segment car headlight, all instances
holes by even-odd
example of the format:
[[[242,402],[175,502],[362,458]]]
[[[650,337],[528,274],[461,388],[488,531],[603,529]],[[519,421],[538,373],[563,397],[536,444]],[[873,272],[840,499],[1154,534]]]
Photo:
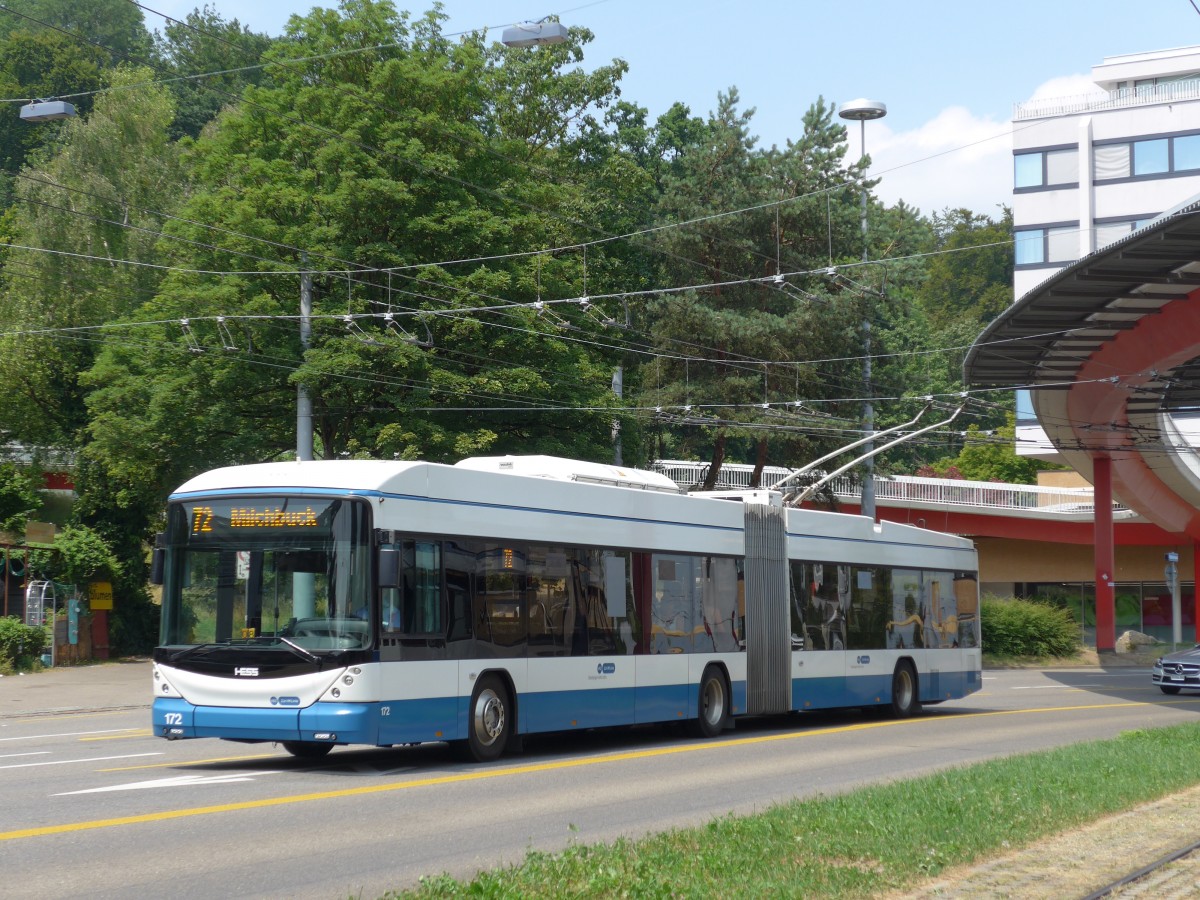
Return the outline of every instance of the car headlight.
[[[1162,669],[1163,664],[1161,659],[1156,659],[1153,664],[1153,668]]]

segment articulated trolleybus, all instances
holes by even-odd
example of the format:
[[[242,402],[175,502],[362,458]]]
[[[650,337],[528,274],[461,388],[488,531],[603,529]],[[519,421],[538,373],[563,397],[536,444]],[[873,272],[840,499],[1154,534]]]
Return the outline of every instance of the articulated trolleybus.
[[[969,540],[856,516],[785,507],[778,492],[755,491],[682,494],[671,480],[655,473],[546,457],[471,458],[452,466],[417,462],[307,461],[228,467],[197,476],[170,496],[167,527],[155,552],[155,581],[163,585],[161,643],[154,655],[153,731],[168,740],[210,737],[243,742],[277,742],[297,757],[321,757],[337,744],[388,745],[453,742],[478,761],[493,760],[531,734],[659,722],[685,722],[698,736],[716,736],[737,717],[843,707],[882,707],[903,718],[930,704],[963,697],[981,687],[976,553]]]

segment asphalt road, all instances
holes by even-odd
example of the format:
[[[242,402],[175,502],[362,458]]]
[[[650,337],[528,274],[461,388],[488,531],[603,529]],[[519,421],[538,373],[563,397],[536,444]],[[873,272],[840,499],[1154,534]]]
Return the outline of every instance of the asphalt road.
[[[1200,696],[1167,697],[1152,687],[1146,669],[987,671],[984,690],[965,700],[930,708],[918,719],[898,721],[850,712],[739,722],[737,730],[713,741],[697,741],[670,727],[532,739],[522,754],[483,766],[458,761],[441,745],[385,750],[340,748],[318,764],[296,761],[277,747],[209,741],[166,742],[150,735],[148,709],[71,710],[6,718],[0,705],[0,894],[6,897],[174,898],[228,897],[371,898],[443,871],[466,877],[479,869],[519,861],[528,849],[550,850],[707,821],[727,812],[750,812],[773,803],[1004,755],[1115,735],[1126,730],[1195,720],[1200,713]]]

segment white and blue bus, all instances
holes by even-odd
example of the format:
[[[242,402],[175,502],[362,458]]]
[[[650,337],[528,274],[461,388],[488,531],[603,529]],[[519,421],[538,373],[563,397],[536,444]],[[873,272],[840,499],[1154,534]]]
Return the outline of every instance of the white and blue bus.
[[[716,736],[737,717],[845,707],[882,707],[903,718],[930,704],[963,697],[981,688],[976,552],[968,539],[848,515],[790,508],[768,490],[684,495],[665,475],[547,457],[470,458],[453,466],[419,462],[339,461],[283,462],[218,469],[191,479],[170,496],[167,527],[155,552],[154,581],[162,585],[162,639],[153,656],[153,731],[168,739],[212,737],[244,742],[278,742],[296,756],[317,757],[342,744],[385,746],[446,741],[479,761],[493,760],[531,734],[659,722],[686,722],[698,735]]]

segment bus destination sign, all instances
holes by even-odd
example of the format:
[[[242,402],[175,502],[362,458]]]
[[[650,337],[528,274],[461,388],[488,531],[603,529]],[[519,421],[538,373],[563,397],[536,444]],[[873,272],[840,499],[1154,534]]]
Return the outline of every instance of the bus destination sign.
[[[227,521],[218,523],[213,507],[198,505],[191,508],[191,534],[196,535],[213,532],[215,524],[224,524],[233,529],[280,528],[284,529],[321,527],[317,512],[310,506],[300,510],[286,510],[281,507],[233,507],[229,509]]]

